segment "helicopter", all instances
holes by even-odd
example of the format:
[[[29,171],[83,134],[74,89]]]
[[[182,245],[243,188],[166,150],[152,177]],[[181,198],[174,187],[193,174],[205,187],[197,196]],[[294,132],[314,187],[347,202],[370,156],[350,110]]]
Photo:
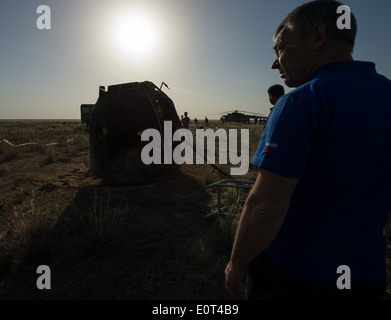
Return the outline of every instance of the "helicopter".
[[[222,115],[220,119],[223,123],[228,122],[249,123],[251,119],[255,121],[256,124],[259,121],[265,120],[268,118],[262,114],[256,113],[252,113],[248,111],[245,111],[236,110],[232,111],[228,111],[221,113],[218,115]]]

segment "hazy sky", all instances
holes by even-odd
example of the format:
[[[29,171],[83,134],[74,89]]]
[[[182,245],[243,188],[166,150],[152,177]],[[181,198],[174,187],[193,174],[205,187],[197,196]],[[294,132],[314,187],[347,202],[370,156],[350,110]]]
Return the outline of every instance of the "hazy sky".
[[[270,106],[266,91],[269,86],[275,83],[283,84],[277,71],[270,68],[274,58],[272,36],[275,29],[287,14],[305,1],[288,0],[56,0],[0,0],[0,119],[80,119],[80,103],[95,103],[98,97],[98,87],[122,83],[149,80],[159,86],[163,80],[170,88],[164,90],[174,102],[179,116],[186,110],[191,118],[219,118],[218,113],[235,109],[261,113],[268,116]],[[379,73],[391,78],[391,56],[390,25],[391,1],[383,0],[351,0],[343,2],[350,7],[358,22],[358,32],[354,54],[355,59],[375,62]],[[50,7],[50,29],[39,30],[36,23],[43,14],[36,11],[41,4]]]

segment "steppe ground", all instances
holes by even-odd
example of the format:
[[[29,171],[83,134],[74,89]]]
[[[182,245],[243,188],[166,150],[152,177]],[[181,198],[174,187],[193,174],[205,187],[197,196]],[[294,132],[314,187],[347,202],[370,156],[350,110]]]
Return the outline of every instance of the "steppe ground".
[[[0,125],[0,214],[0,299],[142,299],[225,300],[230,299],[224,288],[224,270],[229,257],[234,233],[242,204],[247,194],[245,190],[223,189],[222,205],[233,205],[226,217],[214,216],[204,220],[205,215],[217,209],[217,189],[204,189],[204,186],[227,178],[209,165],[183,165],[158,181],[149,184],[133,186],[116,186],[107,184],[91,174],[89,159],[89,137],[87,128],[77,120],[1,120]],[[42,265],[50,267],[51,277],[50,290],[38,290],[37,285],[38,275],[37,268]],[[254,153],[263,128],[259,126],[242,126],[250,129],[250,154]],[[239,179],[254,180],[258,171],[254,167]],[[220,169],[228,172],[228,167],[221,164]],[[211,128],[220,125],[211,121]],[[388,264],[391,249],[388,245]],[[387,300],[391,295],[389,287]]]

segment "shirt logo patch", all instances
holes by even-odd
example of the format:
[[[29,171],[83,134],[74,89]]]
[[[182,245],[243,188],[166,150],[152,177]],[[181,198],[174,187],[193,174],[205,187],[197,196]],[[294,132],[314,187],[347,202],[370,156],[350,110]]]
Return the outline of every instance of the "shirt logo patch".
[[[265,146],[263,150],[264,152],[275,153],[277,151],[277,147],[278,145],[276,143],[266,142]]]

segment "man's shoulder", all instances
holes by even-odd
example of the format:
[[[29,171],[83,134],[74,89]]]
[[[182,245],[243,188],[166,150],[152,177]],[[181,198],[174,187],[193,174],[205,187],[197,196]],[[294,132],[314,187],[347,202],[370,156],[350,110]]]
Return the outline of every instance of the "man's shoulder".
[[[375,63],[364,61],[356,61],[342,61],[330,63],[322,66],[313,73],[306,84],[315,89],[322,89],[326,86],[328,90],[334,88],[340,89],[341,87],[355,86],[359,83],[364,83],[367,85],[375,85],[382,83],[387,85],[391,85],[391,80],[377,72]]]
[[[312,100],[317,95],[314,95],[315,88],[318,86],[317,83],[318,81],[319,83],[319,79],[314,79],[294,89],[287,93],[278,100],[276,104],[288,104],[301,102],[304,100]]]
[[[378,86],[389,87],[391,91],[391,80],[377,72],[374,63],[370,62],[354,61],[345,61],[347,62],[332,63],[322,66],[313,73],[307,82],[286,94],[287,102],[290,99],[317,99],[320,93],[331,95],[335,92],[340,93],[341,90],[345,90],[350,87],[359,87],[364,86],[368,88]]]

